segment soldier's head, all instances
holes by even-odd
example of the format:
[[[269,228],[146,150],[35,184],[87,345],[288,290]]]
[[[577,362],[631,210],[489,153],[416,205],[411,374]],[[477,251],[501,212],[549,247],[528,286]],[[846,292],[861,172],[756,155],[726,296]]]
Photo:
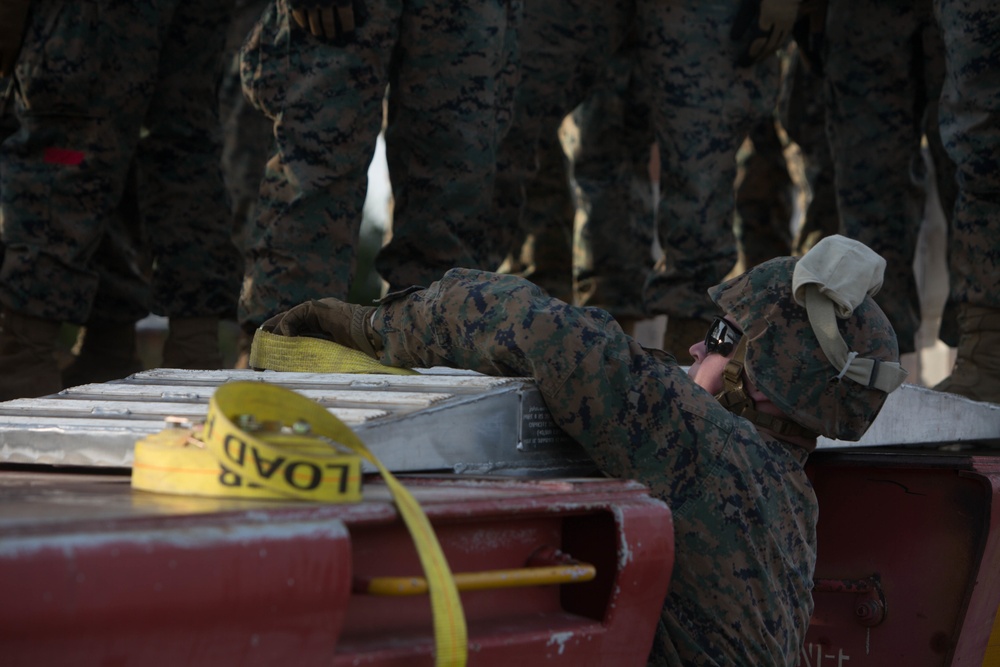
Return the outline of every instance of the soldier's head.
[[[837,235],[822,240],[801,259],[786,257],[773,259],[709,290],[709,294],[725,315],[714,322],[704,342],[691,348],[697,364],[722,373],[718,398],[729,410],[783,436],[811,438],[820,435],[843,440],[858,440],[876,417],[889,393],[901,384],[907,373],[899,366],[897,339],[889,321],[872,297],[881,285],[885,260],[862,244]],[[757,410],[755,397],[773,404],[777,409]],[[705,374],[705,368],[691,369]]]

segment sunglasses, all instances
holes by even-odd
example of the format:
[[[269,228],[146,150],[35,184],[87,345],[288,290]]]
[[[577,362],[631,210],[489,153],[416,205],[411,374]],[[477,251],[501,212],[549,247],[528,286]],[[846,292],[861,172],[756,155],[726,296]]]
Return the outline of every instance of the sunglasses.
[[[728,356],[739,342],[743,334],[734,327],[731,323],[720,317],[716,317],[709,329],[705,337],[704,341],[707,354],[718,354],[722,356]]]

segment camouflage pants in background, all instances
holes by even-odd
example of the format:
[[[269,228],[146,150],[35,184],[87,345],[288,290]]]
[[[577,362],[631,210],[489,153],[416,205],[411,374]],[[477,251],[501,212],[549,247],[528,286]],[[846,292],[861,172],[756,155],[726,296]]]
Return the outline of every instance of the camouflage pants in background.
[[[231,4],[225,0],[198,3],[89,0],[78,2],[41,1],[34,4],[16,73],[18,95],[14,106],[20,130],[6,139],[0,149],[0,194],[5,252],[0,278],[0,301],[5,307],[44,319],[84,323],[94,308],[114,311],[123,320],[152,311],[169,316],[233,316],[239,281],[239,255],[232,243],[219,164],[219,133],[216,106],[217,64]],[[131,304],[132,314],[119,312],[131,300],[125,289],[115,296],[116,284],[94,258],[115,216],[147,240],[154,270],[148,303]],[[138,217],[125,202],[132,167]]]
[[[654,194],[649,174],[649,161],[653,135],[641,81],[635,70],[633,52],[627,49],[610,55],[605,77],[594,83],[584,100],[571,114],[573,122],[563,122],[562,142],[552,137],[539,137],[538,170],[525,186],[525,200],[520,225],[523,241],[518,249],[520,262],[514,262],[514,272],[543,287],[551,295],[573,304],[604,308],[617,318],[642,319],[642,286],[652,265]],[[530,59],[531,47],[524,43],[525,55]],[[522,80],[522,87],[536,85]]]
[[[655,206],[653,185],[650,179],[650,154],[654,141],[647,89],[637,67],[634,40],[629,40],[625,48],[611,60],[607,82],[593,89],[585,102],[574,110],[572,116],[579,131],[579,140],[570,154],[571,172],[577,211],[574,240],[574,285],[577,305],[603,308],[619,319],[641,319],[645,317],[641,291],[652,267]]]
[[[792,240],[791,229],[794,189],[784,153],[784,147],[778,134],[775,116],[770,114],[758,119],[752,126],[747,141],[737,154],[736,207],[733,224],[744,271],[772,258],[791,255]]]
[[[223,134],[221,165],[223,177],[229,197],[233,231],[238,247],[242,247],[242,240],[247,226],[254,222],[260,184],[267,161],[273,151],[272,121],[249,103],[243,94],[240,76],[240,51],[242,43],[270,0],[237,0],[223,53],[222,72],[219,94],[219,111]]]
[[[921,321],[920,302],[912,267],[927,191],[915,173],[924,172],[920,150],[922,134],[929,134],[931,147],[939,146],[936,123],[931,122],[941,89],[943,70],[943,46],[929,0],[914,3],[891,0],[865,0],[863,6],[844,0],[832,0],[829,5],[825,67],[828,101],[827,125],[836,176],[837,198],[842,234],[861,241],[887,259],[884,285],[875,298],[889,318],[897,334],[901,353],[914,352],[916,333]],[[935,158],[945,182],[951,173],[944,155]],[[857,20],[860,11],[865,20]]]
[[[772,113],[778,90],[779,62],[772,57],[751,68],[736,66],[740,47],[728,36],[739,2],[712,0],[705,2],[640,2],[637,23],[642,71],[651,94],[649,100],[660,153],[660,197],[657,213],[657,235],[664,254],[645,284],[644,299],[647,314],[709,320],[718,311],[707,295],[707,289],[720,282],[733,268],[738,257],[732,225],[734,206],[733,184],[736,176],[736,152],[755,121]]]
[[[488,217],[498,142],[507,122],[514,82],[516,30],[521,8],[516,0],[418,0],[382,0],[364,3],[367,15],[352,35],[333,42],[314,37],[291,20],[286,0],[279,0],[268,8],[244,47],[241,61],[244,92],[274,121],[276,153],[269,159],[261,186],[256,223],[248,228],[245,253],[246,271],[240,302],[240,322],[250,330],[272,315],[311,298],[347,295],[353,279],[368,169],[383,119],[383,98],[389,85],[389,112],[386,133],[387,157],[395,201],[393,238],[376,259],[378,272],[394,287],[429,283],[453,266],[486,266],[491,256],[492,229]]]
[[[826,131],[826,110],[824,82],[819,73],[806,62],[792,42],[783,58],[781,86],[778,103],[778,120],[791,141],[799,146],[804,173],[803,177],[809,188],[809,198],[793,242],[793,255],[800,256],[824,237],[839,233],[839,216],[837,210],[834,181],[834,171]]]
[[[935,0],[935,10],[940,19],[941,32],[945,46],[946,76],[940,105],[941,135],[944,146],[956,166],[959,187],[951,224],[948,255],[952,298],[955,302],[1000,309],[1000,170],[997,166],[1000,162],[1000,6],[993,0]]]
[[[501,242],[515,257],[510,269],[532,280],[568,303],[574,300],[572,241],[574,208],[568,183],[566,158],[557,135],[564,119],[597,85],[606,85],[609,61],[623,44],[634,15],[634,0],[566,0],[562,2],[526,0],[520,41],[521,67],[511,126],[500,147],[493,209]],[[610,228],[624,229],[620,216],[607,221]],[[602,164],[603,168],[618,169],[613,158]]]

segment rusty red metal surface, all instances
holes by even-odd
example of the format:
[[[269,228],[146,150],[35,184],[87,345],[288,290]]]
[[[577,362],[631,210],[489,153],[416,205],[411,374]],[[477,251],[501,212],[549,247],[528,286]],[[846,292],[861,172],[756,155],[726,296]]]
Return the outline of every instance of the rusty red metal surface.
[[[433,665],[430,605],[425,597],[383,598],[351,593],[352,577],[420,575],[414,546],[380,482],[366,484],[364,503],[329,506],[188,498],[131,491],[127,477],[22,473],[0,471],[0,652],[4,666],[52,664],[177,665]],[[600,479],[560,481],[488,480],[449,477],[406,480],[431,520],[454,572],[524,567],[540,547],[552,547],[597,567],[597,578],[588,583],[462,593],[468,623],[470,663],[478,665],[644,665],[674,561],[670,511],[636,483]]]
[[[923,454],[912,452],[819,452],[810,457],[809,471],[819,499],[817,583],[814,593],[816,607],[799,662],[800,667],[923,666],[982,665],[1000,598],[1000,459],[993,456]]]

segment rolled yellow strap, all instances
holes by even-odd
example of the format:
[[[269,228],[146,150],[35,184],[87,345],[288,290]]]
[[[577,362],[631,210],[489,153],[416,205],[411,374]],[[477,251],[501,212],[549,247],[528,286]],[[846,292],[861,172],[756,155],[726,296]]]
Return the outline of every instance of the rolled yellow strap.
[[[136,443],[131,486],[144,490],[197,495],[297,499],[324,502],[348,502],[361,500],[361,458],[369,462],[380,472],[413,539],[428,583],[433,618],[437,666],[442,667],[462,667],[467,661],[467,632],[464,614],[455,581],[431,525],[414,497],[368,449],[351,429],[317,403],[293,391],[261,382],[235,382],[222,385],[212,396],[203,428],[168,429]]]
[[[251,368],[263,370],[324,373],[361,373],[407,375],[417,374],[414,370],[385,366],[362,352],[327,340],[302,336],[293,337],[275,334],[259,329],[255,332],[248,363]]]

